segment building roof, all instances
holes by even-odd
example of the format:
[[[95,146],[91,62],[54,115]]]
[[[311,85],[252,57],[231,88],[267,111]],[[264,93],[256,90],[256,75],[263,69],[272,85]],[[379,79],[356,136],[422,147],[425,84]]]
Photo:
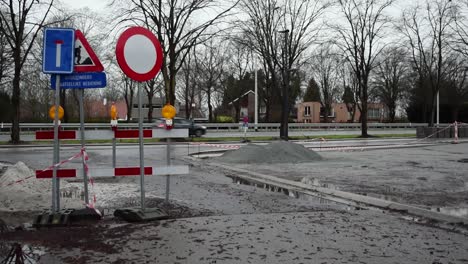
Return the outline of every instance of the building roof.
[[[230,105],[235,102],[239,100],[250,93],[255,94],[255,92],[251,90],[250,90],[246,92],[240,96],[228,103],[228,105]]]

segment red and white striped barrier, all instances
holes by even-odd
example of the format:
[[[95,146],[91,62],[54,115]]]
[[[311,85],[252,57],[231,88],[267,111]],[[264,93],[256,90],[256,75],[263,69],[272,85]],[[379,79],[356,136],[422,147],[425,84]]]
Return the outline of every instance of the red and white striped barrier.
[[[115,131],[111,130],[93,130],[85,131],[84,139],[93,140],[103,140],[117,138],[139,138],[139,130],[116,130]],[[188,133],[188,129],[176,129],[168,130],[158,128],[160,129],[147,129],[143,130],[143,138],[185,138],[189,137]],[[77,140],[81,138],[81,133],[77,131],[60,130],[58,136],[59,139]],[[36,131],[36,140],[54,140],[54,130],[48,131]]]
[[[87,168],[88,173],[95,178],[104,177],[136,176],[140,176],[140,167],[123,167],[119,168]],[[156,176],[189,174],[189,169],[187,165],[175,165],[173,166],[148,167],[144,167],[144,175],[149,176]],[[57,178],[75,178],[83,176],[82,169],[58,169],[57,172]],[[36,172],[36,178],[43,179],[52,178],[53,169],[47,169],[42,171],[38,170]]]
[[[81,149],[80,152],[69,158],[51,166],[43,170],[36,170],[34,175],[26,177],[23,179],[8,183],[9,184],[3,185],[6,186],[10,186],[14,184],[20,183],[26,180],[34,177],[39,178],[52,178],[53,168],[55,167],[59,167],[64,164],[69,162],[77,158],[79,158],[85,155],[87,161],[87,155],[84,149]],[[63,177],[63,175],[67,175],[67,172],[61,172],[60,175],[61,176],[57,175],[57,177]],[[59,174],[58,171],[60,170],[57,170],[57,174]],[[43,176],[43,175],[47,175],[48,176]]]

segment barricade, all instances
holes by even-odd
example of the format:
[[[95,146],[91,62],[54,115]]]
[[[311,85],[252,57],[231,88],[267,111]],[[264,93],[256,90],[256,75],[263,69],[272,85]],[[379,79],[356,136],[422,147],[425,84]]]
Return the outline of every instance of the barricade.
[[[87,139],[99,139],[101,140],[112,139],[113,145],[113,162],[112,167],[104,168],[106,167],[92,168],[87,165],[88,156],[84,148],[77,154],[68,159],[53,165],[43,170],[36,170],[36,178],[41,179],[52,178],[54,167],[57,171],[57,178],[75,178],[88,175],[91,186],[94,186],[94,180],[91,175],[95,178],[106,177],[133,176],[140,175],[140,167],[116,167],[116,139],[129,138],[139,138],[139,130],[118,130],[115,126],[112,130],[106,131],[85,131],[84,136]],[[142,176],[159,175],[168,177],[174,175],[188,174],[189,170],[187,165],[171,166],[170,161],[169,148],[170,138],[184,138],[188,137],[188,129],[175,129],[169,130],[158,128],[143,130],[143,138],[168,138],[168,144],[167,146],[168,152],[167,158],[168,162],[167,166],[152,167],[144,167]],[[58,169],[64,164],[79,157],[83,157],[83,168],[73,169]],[[59,131],[59,139],[80,139],[81,133],[76,133],[79,131]],[[42,140],[53,139],[53,131],[36,131],[36,140]],[[56,217],[54,221],[63,222],[62,220],[58,221],[56,216],[51,216],[47,217],[43,216],[38,220],[38,224],[42,221],[51,222],[50,217]],[[89,208],[94,208],[97,196],[93,195],[92,201],[85,204]],[[169,179],[167,179],[166,194],[166,200],[169,200]],[[85,181],[85,197],[87,197],[87,186]]]
[[[417,127],[416,132],[417,139],[418,138],[425,138],[423,139],[432,138],[436,138],[440,139],[449,138],[454,138],[455,136],[455,126],[457,126],[457,134],[458,138],[464,138],[468,137],[468,127],[467,125],[463,123],[455,122],[447,126],[441,127]]]

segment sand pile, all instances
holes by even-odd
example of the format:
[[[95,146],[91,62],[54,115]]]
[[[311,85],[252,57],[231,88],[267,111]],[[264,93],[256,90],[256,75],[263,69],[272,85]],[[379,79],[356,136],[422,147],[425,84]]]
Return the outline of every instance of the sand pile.
[[[229,151],[216,159],[219,161],[229,163],[269,164],[280,163],[300,163],[311,162],[319,160],[322,160],[322,157],[314,151],[306,148],[304,146],[290,142],[284,141],[277,141],[264,146],[249,144],[238,149]]]
[[[29,168],[22,162],[18,162],[17,164],[10,166],[2,173],[0,171],[0,210],[17,211],[32,211],[49,209],[51,205],[51,198],[52,194],[51,189],[51,179],[36,179],[34,171]],[[61,198],[61,207],[82,207],[82,202],[76,198]],[[61,191],[65,191],[69,189],[69,185],[66,181],[62,180],[60,182],[60,187]]]

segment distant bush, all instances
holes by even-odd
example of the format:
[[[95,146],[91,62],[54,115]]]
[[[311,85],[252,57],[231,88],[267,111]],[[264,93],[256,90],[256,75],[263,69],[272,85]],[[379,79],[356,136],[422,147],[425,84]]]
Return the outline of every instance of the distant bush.
[[[216,123],[230,123],[234,122],[234,119],[230,116],[218,116],[216,120]]]

